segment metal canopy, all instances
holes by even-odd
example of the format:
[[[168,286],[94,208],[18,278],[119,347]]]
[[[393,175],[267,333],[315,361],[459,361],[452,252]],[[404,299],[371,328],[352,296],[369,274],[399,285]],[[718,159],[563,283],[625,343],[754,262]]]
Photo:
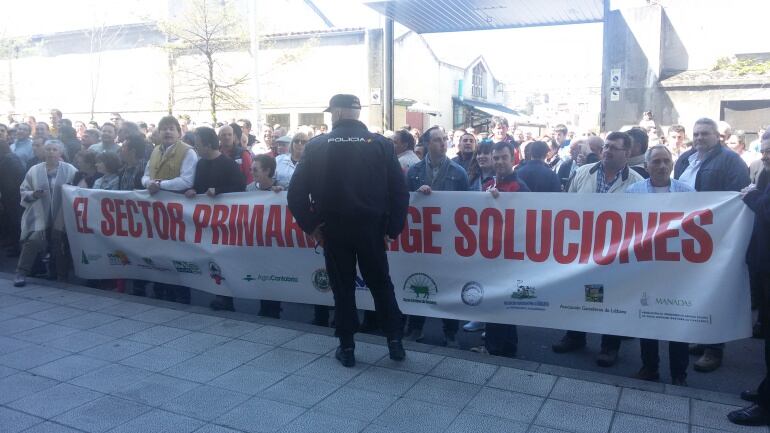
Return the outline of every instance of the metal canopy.
[[[605,0],[381,0],[379,1],[368,1],[364,3],[381,14],[401,24],[418,33],[434,33],[499,29],[601,22],[604,18]]]

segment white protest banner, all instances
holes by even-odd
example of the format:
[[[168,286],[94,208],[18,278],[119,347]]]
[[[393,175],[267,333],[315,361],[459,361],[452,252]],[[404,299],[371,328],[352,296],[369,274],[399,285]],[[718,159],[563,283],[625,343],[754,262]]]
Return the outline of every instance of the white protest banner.
[[[686,342],[713,343],[749,337],[751,327],[748,276],[744,260],[754,216],[735,193],[617,194],[504,193],[496,200],[486,193],[440,192],[425,196],[412,193],[405,231],[389,248],[392,281],[402,311],[407,314],[566,329]],[[182,285],[216,294],[314,304],[333,304],[321,249],[315,250],[313,240],[300,230],[287,208],[285,193],[261,192],[229,194],[211,199],[203,195],[193,199],[163,192],[151,197],[146,191],[104,191],[65,187],[64,215],[77,276],[89,279],[135,278]],[[371,309],[373,304],[362,279],[358,278],[358,306]]]

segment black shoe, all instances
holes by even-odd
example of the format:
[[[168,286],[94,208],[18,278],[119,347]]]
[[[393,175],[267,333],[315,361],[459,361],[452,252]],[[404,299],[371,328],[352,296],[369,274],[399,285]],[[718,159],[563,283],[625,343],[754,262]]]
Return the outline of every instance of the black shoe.
[[[686,376],[677,376],[672,378],[672,385],[681,386],[685,387],[688,386],[686,379]]]
[[[584,348],[587,343],[583,340],[578,340],[565,335],[559,343],[552,345],[552,350],[556,353],[566,353],[575,351]]]
[[[354,348],[343,348],[339,346],[336,351],[335,356],[340,362],[343,366],[348,367],[354,367],[356,362],[354,352]]]
[[[727,416],[732,423],[740,425],[752,426],[767,425],[770,421],[770,415],[767,410],[757,405],[752,405],[752,406],[730,412]]]
[[[405,359],[405,351],[401,340],[389,340],[388,345],[389,355],[390,359],[397,361],[401,361]]]
[[[659,371],[644,366],[636,373],[635,378],[638,379],[648,381],[658,381],[660,378]]]
[[[760,397],[758,392],[757,391],[749,390],[745,390],[747,391],[742,391],[740,394],[740,398],[746,401],[754,403],[758,403]]]

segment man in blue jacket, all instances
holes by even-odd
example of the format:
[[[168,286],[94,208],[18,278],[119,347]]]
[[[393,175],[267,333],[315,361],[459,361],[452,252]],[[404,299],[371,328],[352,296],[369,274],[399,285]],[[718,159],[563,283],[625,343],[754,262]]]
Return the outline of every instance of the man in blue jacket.
[[[674,173],[674,178],[687,184],[697,191],[740,191],[750,183],[749,172],[747,165],[738,154],[720,144],[720,136],[717,123],[713,120],[708,118],[701,118],[695,122],[693,130],[693,145],[691,149],[681,155],[676,162]],[[712,372],[721,366],[723,356],[724,344],[712,345],[691,345],[690,353],[702,356],[694,364],[694,370],[702,372]]]
[[[447,145],[447,136],[444,130],[437,125],[426,130],[420,138],[420,142],[424,143],[427,151],[424,159],[411,167],[407,173],[407,186],[410,192],[416,191],[428,195],[433,191],[468,191],[469,185],[466,171],[458,164],[446,157]],[[407,330],[408,338],[417,341],[423,341],[422,331],[426,318],[422,316],[409,316]],[[458,347],[456,336],[459,326],[458,320],[443,319],[445,344],[454,347]]]

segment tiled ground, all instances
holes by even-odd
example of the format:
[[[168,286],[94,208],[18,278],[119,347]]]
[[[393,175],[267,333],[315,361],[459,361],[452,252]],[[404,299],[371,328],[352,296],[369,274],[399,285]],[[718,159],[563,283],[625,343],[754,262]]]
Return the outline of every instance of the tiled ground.
[[[462,351],[417,344],[409,344],[406,362],[392,362],[381,339],[363,334],[357,342],[357,367],[350,369],[341,367],[332,356],[336,343],[329,329],[284,321],[260,319],[236,313],[214,313],[203,309],[73,286],[29,285],[22,289],[13,288],[6,274],[0,274],[0,432],[139,432],[143,433],[330,432],[394,433],[399,432],[507,432],[665,433],[768,432],[767,428],[741,428],[726,421],[725,414],[742,404],[734,396],[635,380],[524,361],[482,356]]]

